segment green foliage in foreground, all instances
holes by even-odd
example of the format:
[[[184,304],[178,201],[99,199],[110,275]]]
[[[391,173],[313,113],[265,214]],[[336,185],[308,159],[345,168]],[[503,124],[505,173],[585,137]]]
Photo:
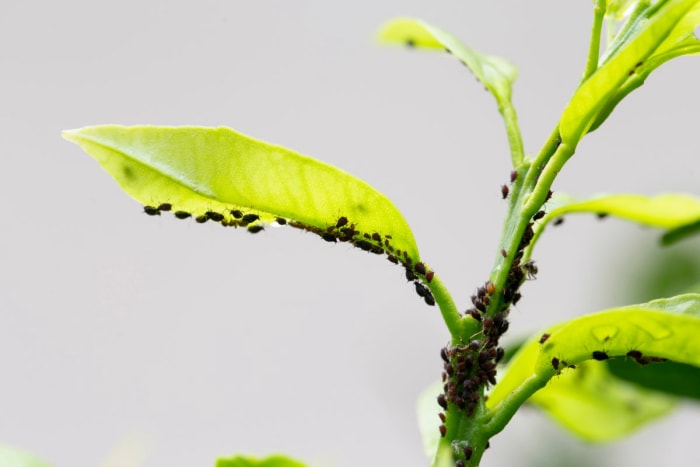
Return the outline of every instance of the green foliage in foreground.
[[[210,221],[256,233],[272,222],[310,231],[329,242],[344,242],[400,265],[425,303],[438,306],[450,335],[450,344],[441,351],[444,362],[443,382],[431,387],[419,401],[419,418],[427,452],[437,466],[477,466],[491,437],[500,432],[524,403],[536,405],[571,433],[590,441],[614,440],[669,412],[679,396],[697,398],[700,361],[700,294],[692,293],[594,313],[561,323],[531,337],[503,367],[499,365],[505,353],[499,342],[508,329],[509,310],[520,298],[519,288],[525,279],[538,273],[531,254],[545,225],[566,214],[587,213],[610,215],[663,230],[665,244],[700,232],[700,199],[691,194],[666,194],[650,197],[628,193],[577,199],[550,192],[556,177],[586,134],[602,125],[623,97],[642,85],[651,72],[674,57],[700,53],[700,41],[692,33],[700,23],[700,0],[614,1],[595,0],[589,51],[582,80],[539,153],[526,158],[510,93],[518,72],[509,61],[473,50],[452,35],[423,21],[404,17],[387,23],[378,34],[379,40],[431,51],[446,51],[463,63],[495,97],[509,140],[512,166],[511,185],[502,187],[508,206],[493,268],[466,312],[459,312],[448,290],[422,259],[407,221],[386,196],[345,172],[279,146],[268,144],[226,128],[97,126],[63,132],[65,138],[80,145],[151,215],[174,214],[177,218]],[[302,465],[280,456],[259,461],[241,457],[217,461],[217,467]],[[629,365],[651,369],[644,384],[639,372],[624,370]],[[603,23],[607,30],[607,44],[601,47]],[[682,391],[683,381],[693,389]],[[668,384],[652,384],[662,378]]]

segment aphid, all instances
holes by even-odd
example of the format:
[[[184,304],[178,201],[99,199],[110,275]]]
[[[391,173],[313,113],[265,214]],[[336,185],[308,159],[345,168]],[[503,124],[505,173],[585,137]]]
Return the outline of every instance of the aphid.
[[[535,279],[538,272],[538,268],[535,263],[534,260],[529,260],[524,263],[523,263],[521,267],[525,272],[527,279],[531,280]]]
[[[545,201],[546,202],[550,200],[553,194],[552,190],[548,190],[548,191]]]
[[[546,333],[544,333],[540,338],[539,342],[540,344],[544,344],[548,339],[550,336],[550,334]]]
[[[464,455],[466,460],[469,461],[473,454],[473,450],[471,446],[465,446],[463,450]]]
[[[512,170],[510,174],[510,182],[513,183],[517,180],[518,174],[519,173],[515,170]]]
[[[597,218],[601,220],[606,218],[610,214],[602,212],[601,213],[597,213]]]
[[[512,304],[514,305],[518,304],[517,303],[521,298],[522,297],[520,293],[518,292],[517,292],[513,294],[512,300]]]
[[[369,242],[362,240],[360,240],[355,242],[355,246],[356,246],[366,251],[370,251],[372,247],[372,246]]]
[[[407,39],[405,43],[406,46],[410,48],[412,48],[416,46],[416,44],[414,40],[412,39]]]
[[[558,358],[554,357],[553,359],[552,357],[551,363],[554,369],[557,370],[559,369],[559,362]]]
[[[216,222],[221,222],[224,218],[225,217],[221,214],[213,211],[207,211],[205,214],[208,218]]]
[[[558,226],[564,223],[564,217],[559,217],[555,219],[552,224],[554,225],[552,226]]]
[[[397,258],[392,255],[388,255],[387,258],[389,261],[395,264],[398,264],[398,262]]]
[[[339,228],[345,226],[348,222],[348,221],[347,217],[343,216],[339,218],[336,224],[336,228]]]
[[[448,363],[444,365],[445,371],[449,377],[454,375],[454,369],[452,365]]]
[[[249,224],[258,220],[259,219],[259,215],[255,214],[247,214],[242,217],[242,221],[244,225]]]
[[[599,361],[607,360],[609,357],[607,353],[603,351],[594,351],[592,354],[592,358]]]
[[[507,258],[508,254],[506,250],[502,248],[501,253],[504,258]]]
[[[431,270],[426,273],[426,278],[427,282],[431,282],[434,276],[434,271]]]
[[[415,282],[415,289],[417,294],[421,297],[426,297],[426,296],[429,292],[429,290],[424,286],[418,282]]]
[[[474,340],[469,343],[468,348],[473,351],[474,351],[478,350],[481,346],[481,341],[478,340]]]
[[[509,193],[509,189],[507,185],[502,185],[501,189],[502,199],[506,199],[507,198]]]
[[[283,218],[278,217],[277,219],[276,217],[276,222],[280,225],[285,225],[287,222],[287,220]]]
[[[187,212],[183,211],[176,211],[174,214],[176,218],[181,219],[185,219],[191,217],[191,214]]]
[[[440,394],[439,396],[438,394],[437,400],[438,404],[444,409],[447,410],[448,407],[446,399],[444,394]]]
[[[149,215],[153,216],[158,215],[160,215],[160,210],[159,212],[158,208],[151,206],[147,205],[145,206],[144,207],[144,212]]]
[[[545,211],[541,210],[540,210],[533,216],[533,220],[538,220],[545,216]]]
[[[440,355],[442,359],[445,363],[448,363],[449,361],[449,352],[447,348],[446,347],[442,347],[444,348],[441,348]]]
[[[509,321],[504,319],[501,324],[499,328],[500,334],[502,334],[506,333],[509,327]]]
[[[239,219],[243,217],[243,213],[239,210],[231,210],[230,212],[235,219]]]
[[[505,350],[501,347],[498,347],[496,350],[496,355],[495,359],[496,363],[500,362],[503,358],[505,354]]]
[[[632,350],[627,353],[627,356],[639,361],[643,356],[642,352],[641,352],[637,350]]]
[[[336,243],[337,242],[337,238],[333,235],[329,233],[325,233],[321,234],[321,236],[325,241],[330,242]]]
[[[417,278],[413,272],[410,269],[406,268],[405,270],[405,274],[407,281],[413,281],[417,279]]]
[[[444,413],[442,412],[441,411],[438,415],[440,419],[443,423],[446,421],[446,417]]]
[[[254,226],[249,226],[247,230],[249,232],[254,234],[264,230],[264,226],[262,225],[252,225]]]
[[[445,437],[447,430],[446,426],[443,424],[441,424],[439,428],[439,429],[441,436],[441,437]]]
[[[163,203],[159,205],[157,209],[161,211],[169,211],[172,209],[172,205],[169,203]]]
[[[420,274],[424,275],[426,274],[426,270],[425,265],[421,262],[417,262],[414,267],[415,271]]]
[[[467,312],[466,313],[471,315],[471,317],[477,321],[482,321],[482,317],[481,314],[475,309],[474,308],[467,310]]]
[[[461,460],[457,460],[455,463],[455,467],[465,467],[465,465],[463,461]]]
[[[483,319],[483,325],[484,329],[488,329],[492,327],[493,325],[493,319],[489,317],[487,317]]]
[[[201,224],[207,222],[209,219],[210,218],[206,215],[200,215],[195,218],[196,222]]]
[[[377,233],[376,232],[372,234],[371,238],[376,241],[381,243],[381,236]]]
[[[434,306],[436,303],[434,297],[430,291],[428,291],[426,295],[423,297],[426,304],[430,306]]]
[[[486,293],[490,294],[489,295],[494,293],[495,291],[495,287],[493,283],[489,281],[488,280],[485,287]]]

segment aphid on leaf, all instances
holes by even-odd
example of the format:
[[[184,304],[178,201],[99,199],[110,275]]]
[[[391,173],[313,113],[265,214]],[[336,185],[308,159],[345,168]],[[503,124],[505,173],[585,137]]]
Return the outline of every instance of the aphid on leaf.
[[[507,258],[508,254],[506,250],[502,248],[501,253],[504,258]]]
[[[439,429],[441,436],[441,437],[445,437],[447,430],[446,426],[443,424],[441,424],[439,428]]]
[[[427,294],[423,297],[426,304],[430,306],[435,306],[436,303],[434,297],[430,291],[428,290]]]
[[[185,219],[191,217],[191,214],[187,212],[183,211],[176,211],[174,214],[176,218],[181,219]]]
[[[159,212],[158,208],[151,206],[147,205],[145,206],[144,207],[144,212],[149,215],[153,216],[158,215],[160,215],[160,210]]]
[[[339,218],[336,224],[336,228],[339,228],[345,226],[348,222],[348,218],[343,216]]]
[[[609,359],[609,357],[607,353],[603,351],[594,351],[592,354],[592,358],[596,360],[601,361]]]
[[[283,225],[287,224],[287,220],[284,218],[282,218],[278,217],[277,219],[276,217],[276,221],[279,225]]]
[[[517,180],[518,174],[519,173],[515,170],[512,170],[510,174],[510,182],[513,183]]]
[[[552,357],[551,363],[554,369],[557,370],[559,369],[559,359],[555,357],[553,359]]]
[[[501,189],[502,199],[506,199],[507,198],[509,193],[509,189],[507,185],[502,185]]]
[[[231,210],[230,212],[235,219],[239,219],[243,217],[243,213],[239,210]]]
[[[502,347],[498,347],[496,350],[496,355],[495,359],[496,363],[499,363],[503,358],[505,354],[505,351]]]
[[[163,203],[159,205],[157,209],[160,211],[169,211],[172,209],[172,205],[169,203]]]
[[[425,297],[429,292],[429,290],[424,286],[418,282],[414,282],[416,293],[421,297]]]
[[[444,394],[440,394],[437,398],[437,401],[440,406],[441,407],[446,410],[447,410],[448,407],[446,399]]]
[[[246,225],[256,221],[259,219],[259,215],[255,214],[247,214],[242,217],[242,222]]]
[[[224,218],[225,217],[221,214],[213,211],[207,211],[205,214],[208,218],[216,222],[221,222]]]
[[[264,226],[262,225],[252,225],[254,226],[250,226],[247,228],[248,232],[252,233],[253,234],[261,232],[263,229],[264,231]]]
[[[337,238],[333,235],[329,233],[325,233],[321,234],[321,236],[325,241],[330,242],[336,243],[337,242]]]
[[[546,333],[544,333],[540,338],[539,342],[540,344],[544,344],[548,339],[550,336],[550,334]]]
[[[466,460],[470,460],[473,454],[473,450],[471,446],[465,446],[463,450],[464,455]]]
[[[417,278],[413,272],[410,269],[406,268],[405,270],[405,274],[407,281],[413,281],[417,279]]]
[[[419,262],[415,264],[414,268],[417,273],[424,275],[426,274],[426,270],[425,265],[421,262]]]
[[[210,218],[206,215],[200,215],[195,218],[196,222],[201,224],[207,222],[209,219]]]
[[[431,282],[434,276],[434,271],[431,270],[426,273],[426,278],[427,282]]]
[[[540,210],[533,216],[533,220],[538,220],[545,216],[545,211],[541,210]]]

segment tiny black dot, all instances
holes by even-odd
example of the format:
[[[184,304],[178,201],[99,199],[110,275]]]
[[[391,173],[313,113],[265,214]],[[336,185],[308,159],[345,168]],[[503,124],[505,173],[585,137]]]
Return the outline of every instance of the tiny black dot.
[[[607,360],[609,357],[607,353],[603,351],[594,351],[592,354],[592,358],[599,361]]]

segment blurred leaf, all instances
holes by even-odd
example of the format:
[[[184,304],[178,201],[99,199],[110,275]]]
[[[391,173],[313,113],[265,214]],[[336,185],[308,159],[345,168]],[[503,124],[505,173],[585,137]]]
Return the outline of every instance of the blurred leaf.
[[[662,395],[650,390],[642,390],[637,386],[623,381],[612,376],[603,364],[596,362],[583,362],[576,365],[575,371],[565,371],[532,396],[529,401],[540,408],[564,428],[586,441],[609,441],[627,435],[644,424],[668,413],[675,407],[675,399]]]
[[[607,362],[611,374],[618,378],[634,383],[643,387],[671,395],[700,400],[700,367],[672,362],[663,362],[642,366],[628,358],[629,359],[612,359]]]
[[[279,219],[290,220],[290,224],[316,233],[329,241],[349,241],[364,250],[395,255],[403,264],[419,262],[419,253],[412,233],[404,218],[390,200],[364,182],[332,166],[281,147],[259,141],[227,128],[128,126],[104,125],[62,132],[65,138],[78,144],[110,174],[130,196],[150,208],[152,215],[167,210],[184,215],[189,213],[203,220],[212,219],[225,225],[259,230],[263,225]]]
[[[479,81],[494,95],[500,108],[510,106],[512,85],[517,77],[518,72],[515,66],[503,58],[483,54],[465,45],[454,36],[426,22],[410,18],[398,18],[392,20],[382,27],[378,35],[380,42],[392,43],[420,48],[446,51],[452,54],[471,70]]]
[[[39,459],[33,455],[13,447],[5,445],[0,445],[0,467],[48,467],[51,465]]]
[[[648,2],[646,9],[638,15],[629,19],[633,22],[622,29],[610,46],[607,55],[603,57],[599,69],[577,89],[563,113],[559,125],[560,135],[564,143],[574,147],[585,133],[599,126],[622,98],[634,89],[640,86],[651,72],[664,62],[681,55],[695,54],[700,52],[700,42],[693,35],[694,28],[699,24],[700,8],[700,0],[669,0],[664,2]]]
[[[671,298],[652,301],[648,303],[613,309],[577,318],[553,327],[546,331],[549,336],[543,340],[537,335],[524,345],[512,360],[506,372],[490,394],[487,406],[492,409],[505,400],[514,392],[529,384],[542,388],[553,376],[562,373],[579,371],[571,368],[587,360],[603,360],[611,357],[628,356],[643,363],[663,358],[700,367],[700,294],[686,294]],[[627,426],[632,426],[639,421],[629,420]]]
[[[700,218],[697,221],[687,224],[681,226],[668,231],[661,237],[661,244],[665,246],[671,245],[687,238],[700,234]]]
[[[243,456],[238,456],[226,459],[225,458],[221,458],[216,461],[215,467],[305,467],[306,464],[304,464],[281,455],[275,455],[262,459],[258,459],[253,457]]]
[[[438,417],[439,409],[438,405],[436,401],[439,394],[443,392],[443,383],[437,381],[420,393],[417,402],[417,414],[418,426],[423,444],[424,451],[429,459],[433,459],[437,451],[440,439],[440,434],[438,429],[440,422]]]

